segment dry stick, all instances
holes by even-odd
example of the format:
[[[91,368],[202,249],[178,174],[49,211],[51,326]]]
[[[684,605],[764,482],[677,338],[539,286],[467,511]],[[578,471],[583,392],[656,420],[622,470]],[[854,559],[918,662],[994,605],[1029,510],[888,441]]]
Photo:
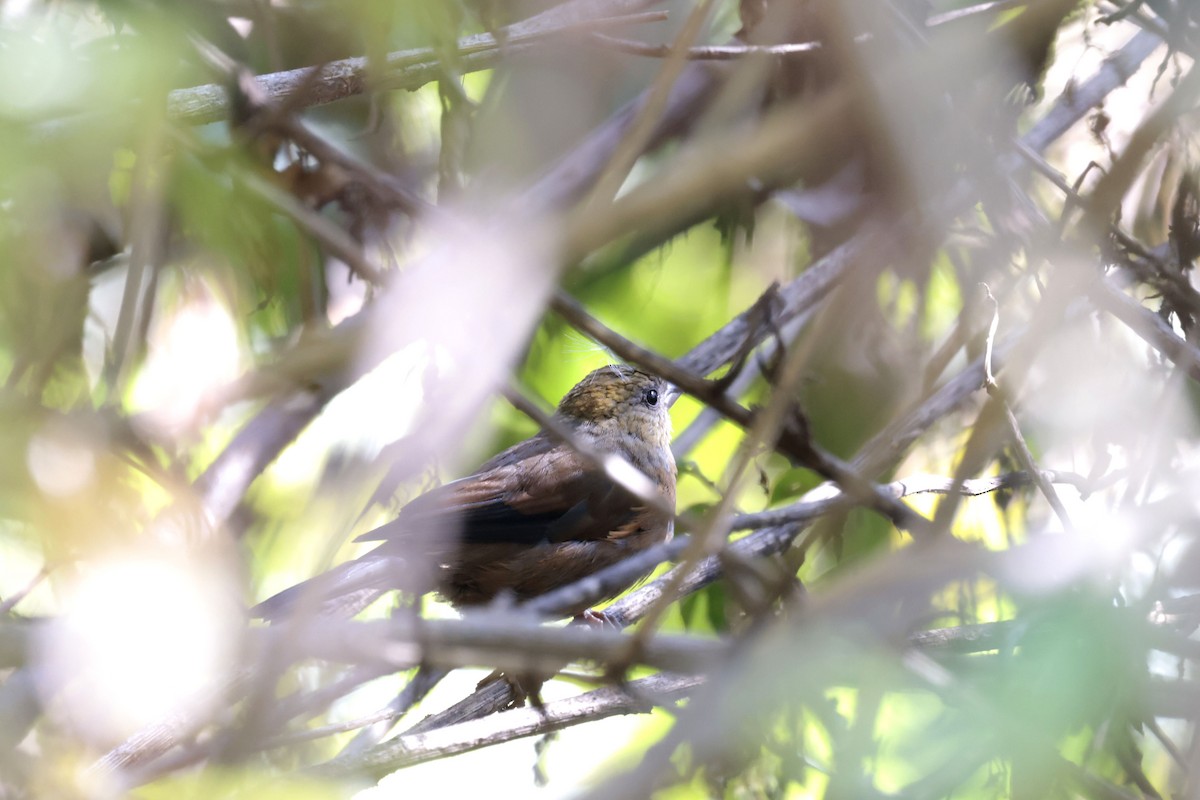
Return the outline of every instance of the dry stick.
[[[685,459],[691,452],[725,416],[705,405],[691,423],[674,437],[672,448],[676,459],[682,468]],[[762,377],[759,368],[762,362],[769,362],[778,352],[776,339],[770,339],[753,351],[755,357],[752,363],[743,368],[725,388],[725,393],[731,396],[738,397],[745,395],[755,381]],[[793,341],[809,319],[809,314],[803,314],[782,327],[783,333],[779,340],[786,342]]]
[[[183,741],[197,734],[213,721],[209,718],[180,712],[134,734],[105,754],[87,768],[87,775],[110,780],[125,780],[125,772],[169,751]],[[252,675],[247,670],[199,698],[204,706],[219,707],[222,700],[239,695],[246,687]]]
[[[563,629],[544,627],[536,617],[504,611],[487,611],[468,614],[457,620],[422,620],[411,616],[384,621],[354,622],[321,619],[288,628],[259,629],[255,633],[261,651],[285,652],[332,661],[402,669],[421,663],[444,668],[490,664],[521,675],[559,667],[563,661],[586,659],[609,662],[626,651],[626,638],[616,631],[574,627]],[[723,656],[729,644],[704,638],[685,636],[658,636],[638,653],[639,661],[655,668],[681,672],[702,672]],[[142,742],[139,753],[158,748],[158,742]],[[97,768],[106,772],[113,766],[107,758]],[[194,726],[195,721],[184,717],[180,723]]]
[[[671,675],[662,673],[619,687],[606,687],[571,698],[547,703],[540,708],[520,708],[484,718],[423,732],[412,732],[401,735],[363,758],[350,761],[332,761],[314,768],[313,773],[320,776],[341,777],[365,773],[378,777],[402,767],[446,757],[515,739],[541,734],[616,715],[649,713],[656,705],[684,697],[704,680],[695,675]]]
[[[271,716],[264,728],[280,727],[289,720],[302,714],[312,714],[324,709],[365,683],[395,672],[393,668],[374,665],[359,669],[335,684],[322,687],[311,692],[282,698],[278,706],[271,709]],[[191,766],[214,755],[218,742],[214,737],[192,746],[176,750],[144,765],[144,758],[139,758],[137,770],[126,769],[122,778],[123,785],[130,787],[143,785],[177,770]],[[251,743],[247,752],[272,749],[355,728],[349,726],[328,726],[324,733],[316,734],[320,729],[311,729]],[[408,683],[395,702],[407,700],[412,704],[418,702],[449,670],[422,670]],[[371,724],[376,719],[386,719],[387,708],[369,718],[358,721],[363,725]]]
[[[1189,110],[1200,91],[1200,69],[1193,65],[1186,76],[1178,83],[1170,97],[1158,107],[1138,126],[1125,149],[1107,171],[1103,173],[1087,199],[1084,218],[1081,222],[1082,228],[1090,233],[1099,234],[1106,229],[1121,200],[1137,177],[1142,163],[1159,139],[1169,131],[1180,115]]]
[[[575,627],[560,629],[541,626],[538,619],[519,614],[487,611],[469,614],[458,620],[422,620],[411,617],[382,621],[352,623],[320,620],[288,630],[271,628],[258,630],[264,650],[293,649],[300,654],[330,660],[402,669],[412,666],[417,661],[446,669],[490,663],[519,674],[555,669],[564,661],[583,659],[610,661],[625,651],[625,637],[616,631]],[[639,659],[649,666],[674,672],[702,673],[724,654],[729,644],[705,638],[685,636],[660,636],[639,651]],[[358,757],[339,758],[332,763],[358,762]]]
[[[313,81],[311,66],[260,76],[254,80],[265,95],[273,101],[286,100],[301,90],[308,92],[301,105],[308,107],[326,104],[372,90],[395,89],[412,90],[438,79],[443,73],[442,52],[430,47],[390,53],[385,59],[383,73],[375,78],[370,75],[374,66],[363,56],[330,62],[323,67],[320,79]],[[467,37],[458,42],[456,68],[463,73],[493,68],[512,53],[525,51],[542,40],[574,33],[585,33],[600,28],[662,20],[666,16],[664,12],[629,13],[651,3],[646,0],[577,0],[504,28],[499,41],[490,33]],[[171,91],[167,101],[168,119],[188,124],[204,124],[228,118],[230,111],[229,97],[224,87],[213,84]]]
[[[268,404],[239,431],[217,457],[196,480],[195,487],[203,502],[205,512],[211,524],[219,526],[228,522],[240,504],[249,486],[276,457],[324,408],[330,396],[329,392],[305,393],[297,394],[286,400]]]
[[[682,50],[682,56],[688,60],[709,60],[718,61],[735,60],[754,55],[779,56],[805,56],[820,50],[822,46],[820,42],[806,42],[775,45],[723,45],[693,46]],[[653,58],[666,58],[680,49],[675,45],[653,45],[600,33],[588,34],[587,41],[615,51]]]
[[[570,154],[548,171],[527,194],[525,199],[542,207],[557,208],[581,194],[609,162],[623,140],[626,130],[648,99],[643,93],[593,132]],[[672,87],[669,99],[662,113],[659,128],[647,146],[653,147],[670,133],[677,133],[688,126],[714,89],[718,77],[724,73],[701,61],[689,65]],[[1007,0],[997,3],[986,3],[960,11],[963,16],[1000,9],[1013,4]],[[930,25],[935,26],[953,20],[959,12],[930,17]],[[731,46],[743,52],[750,51],[756,53],[763,48],[736,44]],[[784,45],[788,48],[806,47],[804,45]]]
[[[1162,39],[1151,33],[1139,31],[1118,51],[1105,60],[1095,74],[1081,85],[1072,87],[1058,100],[1053,108],[1022,138],[1022,142],[1032,151],[1038,153],[1044,152],[1050,144],[1062,136],[1091,110],[1099,105],[1107,95],[1127,81],[1141,65],[1162,43]]]
[[[306,231],[330,253],[345,263],[358,277],[374,285],[379,285],[385,282],[384,274],[365,256],[358,244],[347,232],[333,221],[301,203],[296,197],[258,174],[246,170],[232,177],[246,189],[292,220],[302,229]],[[199,156],[205,154],[206,148],[192,132],[175,129],[171,132],[174,139],[188,149]]]
[[[1145,4],[1144,0],[1133,0],[1124,4],[1116,0],[1106,0],[1104,4],[1114,9],[1112,13],[1099,17],[1096,21],[1107,26],[1120,21],[1128,21],[1153,32],[1165,41],[1171,40],[1170,33],[1163,18],[1148,15],[1143,8]],[[1177,36],[1174,38],[1182,40],[1185,36]]]
[[[146,330],[141,323],[149,319],[155,298],[152,291],[156,282],[148,277],[159,268],[162,233],[165,224],[163,182],[154,178],[155,171],[163,168],[160,161],[164,148],[165,122],[153,115],[144,126],[132,178],[130,226],[130,264],[126,277],[123,295],[114,331],[110,355],[105,364],[105,383],[110,389],[108,402],[113,403],[120,394],[145,340],[136,334]]]
[[[687,17],[666,60],[645,95],[645,99],[604,171],[600,174],[587,198],[581,202],[581,209],[599,209],[611,203],[637,161],[645,150],[659,124],[674,85],[681,75],[686,63],[685,53],[687,48],[694,43],[710,13],[714,0],[701,0]]]
[[[779,351],[789,343],[795,341],[812,316],[813,310],[811,303],[805,307],[793,310],[786,318],[771,311],[772,336],[761,342],[756,339],[747,339],[743,348],[746,359],[754,361],[740,370],[732,382],[727,383],[728,375],[719,381],[726,394],[735,397],[741,397],[761,375],[762,366],[779,357]],[[682,460],[724,416],[706,405],[689,426],[676,436],[672,444],[677,460]],[[833,252],[804,272],[795,282],[808,282],[819,277],[823,266]],[[690,357],[686,356],[678,363],[687,364]],[[782,299],[783,295],[777,292],[775,296]]]
[[[931,16],[927,20],[927,26],[934,27],[961,19],[981,14],[1002,11],[1022,4],[1025,0],[995,0],[995,1],[982,3],[977,5],[954,10]]]
[[[1003,360],[1007,371],[1020,375],[1032,360],[1035,347],[1049,336],[1049,332],[1062,318],[1078,311],[1080,303],[1069,304],[1062,299],[1065,290],[1059,288],[1055,294],[1044,294],[1034,313],[1032,321],[1021,331],[1011,336],[999,347],[994,343],[980,363],[981,382],[977,388],[986,387],[987,373],[998,361]],[[1002,418],[1005,410],[1002,404],[989,396],[970,426],[966,442],[959,448],[960,454],[955,471],[955,479],[962,480],[975,473],[991,458],[995,450],[1002,442],[1001,426],[1006,424]],[[960,501],[959,496],[951,494],[940,503],[934,515],[934,529],[940,533],[948,532],[956,516]]]
[[[1134,333],[1166,358],[1184,370],[1194,380],[1200,382],[1200,349],[1178,336],[1167,322],[1111,283],[1110,279],[1098,279],[1088,287],[1089,297],[1097,307],[1107,312],[1122,322]]]
[[[1034,153],[1039,153],[1064,134],[1114,90],[1125,83],[1161,44],[1161,38],[1140,30],[1126,45],[1105,60],[1092,77],[1059,98],[1054,107],[1022,137],[1021,143]],[[927,398],[914,405],[913,410],[890,424],[863,446],[851,463],[861,474],[874,475],[894,460],[933,422],[961,403],[962,398],[978,389],[984,381],[982,358],[978,360]],[[1017,169],[1020,156],[1015,154],[1005,165],[1009,169]],[[1008,349],[1006,345],[1000,348],[1001,354]]]
[[[0,616],[6,616],[42,582],[49,574],[49,567],[43,565],[28,583],[21,589],[19,589],[2,602],[0,602]]]
[[[648,100],[648,94],[644,91],[589,134],[571,152],[543,174],[537,181],[518,197],[518,201],[531,207],[555,212],[575,201],[591,187],[625,139],[626,132]],[[671,136],[680,134],[690,126],[702,106],[706,103],[716,84],[718,73],[706,63],[689,64],[672,86],[664,108],[659,115],[659,127],[646,145],[649,150]]]
[[[490,665],[520,674],[558,668],[562,662],[583,659],[606,662],[623,653],[629,637],[617,630],[581,625],[561,627],[545,626],[538,617],[509,608],[488,608],[467,613],[456,619],[423,619],[411,614],[384,620],[350,621],[326,618],[309,619],[286,630],[276,627],[254,629],[252,641],[258,648],[286,648],[297,656],[333,662],[406,669],[421,663],[448,668]],[[639,655],[640,663],[660,669],[692,672],[706,669],[725,657],[730,642],[692,635],[666,634],[655,638]]]
[[[376,714],[376,718],[363,725],[353,740],[341,750],[338,757],[349,757],[365,752],[382,740],[393,729],[394,725],[431,691],[443,679],[452,671],[448,669],[429,666],[422,664],[414,676],[388,704]]]
[[[987,299],[992,304],[993,312],[986,338],[984,360],[985,387],[991,398],[1000,404],[1004,411],[1019,460],[1028,474],[1032,475],[1040,491],[1044,495],[1066,530],[1070,532],[1074,530],[1074,526],[1065,507],[1052,484],[1043,478],[1025,439],[1022,435],[1018,421],[1013,412],[1008,394],[998,385],[993,372],[993,348],[999,321],[999,306],[987,285],[983,284]]]
[[[1121,229],[1119,224],[1113,220],[1106,230],[1127,251],[1157,266],[1159,270],[1155,276],[1159,281],[1154,285],[1174,302],[1183,305],[1192,305],[1196,294],[1185,277],[1167,269],[1162,254],[1146,247]],[[1065,195],[1068,203],[1084,209],[1089,201],[1056,170],[1041,157],[1019,142],[1017,150],[1020,156],[1034,166],[1035,170]],[[1178,339],[1181,343],[1191,348],[1194,356],[1197,352],[1192,344],[1175,336],[1168,326],[1164,326],[1170,338]],[[1195,379],[1200,374],[1193,357],[1193,365],[1182,364]],[[1140,308],[1161,324],[1161,319],[1133,303],[1133,307]],[[1103,282],[1112,290],[1117,289],[1109,278]],[[1099,289],[1100,294],[1106,294],[1105,289]],[[1127,301],[1129,297],[1118,291]],[[1139,275],[1139,279],[1145,282],[1146,278]],[[1091,291],[1096,292],[1097,288],[1093,287]]]
[[[819,170],[829,160],[847,156],[851,144],[840,133],[853,111],[853,96],[844,86],[831,90],[810,103],[792,102],[768,114],[752,131],[736,130],[704,138],[703,142],[685,150],[676,160],[669,173],[654,181],[637,187],[598,214],[594,209],[578,209],[565,218],[562,254],[567,263],[576,263],[596,249],[633,231],[654,232],[671,229],[675,223],[692,218],[710,207],[712,197],[738,197],[751,192],[750,184],[757,182],[767,187],[787,184]]]
[[[402,717],[452,670],[443,668],[422,666],[401,692],[388,705],[376,712],[344,723],[327,725],[281,735],[262,743],[261,749],[266,750],[317,739],[332,735],[362,729],[367,732],[377,727],[387,726],[377,732],[377,737],[356,747],[357,738],[343,750],[339,757],[352,755],[364,751],[389,731],[396,721]],[[341,697],[349,691],[342,691],[336,697]]]
[[[244,102],[251,107],[251,118],[242,124],[243,135],[253,137],[266,130],[278,130],[323,163],[336,165],[347,171],[383,205],[398,208],[411,215],[419,213],[427,216],[437,213],[434,207],[410,191],[394,177],[362,162],[314,132],[292,113],[302,107],[306,89],[320,78],[324,65],[308,68],[307,83],[297,88],[296,93],[276,100],[267,94],[250,75],[249,70],[211,43],[194,34],[191,39],[205,63],[227,83],[235,85],[245,96]]]
[[[126,771],[122,776],[123,785],[129,787],[144,785],[178,770],[192,766],[213,755],[215,751],[215,739],[210,739],[188,747],[178,748],[148,763]],[[314,713],[327,707],[365,682],[381,677],[389,672],[376,668],[358,670],[358,674],[342,682],[315,690],[301,698],[303,708],[297,709],[296,696],[282,698],[280,704],[271,710],[271,720],[292,718],[308,711]],[[291,741],[305,741],[298,733],[294,740],[286,740],[282,737],[264,743],[263,748],[287,745]]]
[[[784,286],[772,291],[781,303],[770,313],[777,324],[784,325],[801,315],[811,311],[839,285],[847,273],[869,250],[868,236],[862,235],[836,248],[811,265],[799,276]],[[756,309],[760,300],[731,320],[678,360],[678,367],[694,374],[707,375],[733,360],[749,344],[758,344],[765,340],[771,332],[761,324],[761,316]]]

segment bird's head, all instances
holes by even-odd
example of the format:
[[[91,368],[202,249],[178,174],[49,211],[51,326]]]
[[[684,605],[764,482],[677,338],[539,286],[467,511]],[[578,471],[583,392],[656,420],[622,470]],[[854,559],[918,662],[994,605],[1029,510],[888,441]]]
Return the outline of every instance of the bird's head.
[[[661,378],[624,365],[609,365],[593,371],[568,392],[559,405],[557,415],[573,424],[584,426],[599,434],[634,436],[656,447],[669,448],[671,427],[668,409],[673,387]]]

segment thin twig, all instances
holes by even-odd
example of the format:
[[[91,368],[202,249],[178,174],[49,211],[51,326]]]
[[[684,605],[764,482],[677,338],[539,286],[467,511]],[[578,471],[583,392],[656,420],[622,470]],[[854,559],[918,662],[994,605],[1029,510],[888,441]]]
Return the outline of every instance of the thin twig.
[[[992,364],[994,341],[999,322],[999,306],[988,286],[984,283],[983,288],[993,311],[987,334],[984,359],[985,387],[990,397],[1002,407],[1014,445],[1018,460],[1035,482],[1066,530],[1070,531],[1074,529],[1070,516],[1052,484],[1044,478],[1020,429],[1019,423],[1013,411],[1007,392],[996,382]]]
[[[49,567],[43,566],[37,572],[29,582],[21,589],[15,592],[2,602],[0,602],[0,616],[6,616],[23,600],[40,585],[43,580],[49,575]]]
[[[606,167],[598,176],[589,194],[579,208],[585,213],[588,208],[602,208],[610,204],[652,138],[669,100],[672,88],[685,69],[687,49],[697,38],[710,13],[714,0],[700,0],[688,15],[658,74],[645,94],[645,98]]]
[[[1200,349],[1180,338],[1166,321],[1117,288],[1107,279],[1100,279],[1089,285],[1089,296],[1096,306],[1118,319],[1140,338],[1173,363],[1185,371],[1195,381],[1200,381]]]
[[[720,61],[741,59],[753,55],[782,56],[804,56],[820,50],[822,46],[820,42],[769,45],[713,45],[688,47],[682,51],[685,58],[689,60],[709,60]],[[587,41],[617,51],[646,57],[661,58],[669,57],[675,50],[674,45],[654,45],[601,33],[588,34]]]
[[[546,703],[540,708],[515,709],[491,716],[423,732],[407,733],[364,756],[327,762],[313,771],[323,776],[344,776],[364,773],[379,776],[409,765],[444,757],[620,714],[647,713],[657,704],[683,697],[704,681],[702,677],[691,675],[676,676],[661,674],[634,681],[623,687],[606,687],[572,698]]]
[[[356,57],[329,62],[323,66],[319,80],[313,80],[311,66],[260,76],[255,79],[265,96],[274,101],[283,101],[302,90],[306,93],[301,106],[308,107],[322,105],[363,93],[369,89],[412,90],[438,79],[443,73],[442,58],[446,52],[434,47],[391,52],[385,59],[382,74],[371,76],[375,66],[365,57]],[[499,37],[486,33],[459,40],[455,52],[455,69],[461,73],[491,69],[504,59],[549,39],[603,28],[658,21],[666,17],[665,12],[621,13],[610,3],[601,6],[589,0],[576,0],[505,28]],[[204,124],[227,118],[231,109],[228,94],[218,83],[172,91],[167,99],[167,116],[173,121],[191,124]],[[596,16],[579,18],[573,13],[590,7]],[[637,0],[626,0],[626,8],[646,4]]]

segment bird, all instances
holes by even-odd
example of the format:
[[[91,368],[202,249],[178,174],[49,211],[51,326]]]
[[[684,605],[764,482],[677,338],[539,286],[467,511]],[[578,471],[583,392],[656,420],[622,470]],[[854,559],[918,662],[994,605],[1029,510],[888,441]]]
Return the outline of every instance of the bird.
[[[499,599],[518,603],[576,581],[647,548],[672,539],[677,471],[670,445],[671,427],[668,409],[674,389],[664,378],[618,363],[591,371],[562,398],[554,415],[555,425],[595,454],[589,459],[547,429],[495,455],[472,474],[433,489],[404,506],[395,519],[359,537],[356,541],[382,541],[378,548],[271,597],[252,609],[253,616],[275,621],[301,609],[324,616],[353,616],[387,591],[398,589],[418,594],[434,588],[457,609],[483,605]],[[650,504],[612,480],[594,456],[619,455],[652,481],[662,502]],[[415,552],[427,556],[433,575],[414,576]],[[600,619],[586,607],[564,610],[564,615]],[[613,588],[613,598],[637,581]]]

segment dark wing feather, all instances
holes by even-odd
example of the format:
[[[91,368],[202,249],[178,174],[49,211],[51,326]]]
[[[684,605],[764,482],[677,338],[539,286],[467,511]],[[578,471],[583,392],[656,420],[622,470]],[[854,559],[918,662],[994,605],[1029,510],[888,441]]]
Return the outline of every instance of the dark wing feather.
[[[405,531],[414,531],[452,517],[459,532],[460,544],[533,544],[606,538],[628,524],[636,513],[631,496],[565,446],[556,446],[544,435],[526,441],[490,460],[478,473],[430,491],[406,506],[394,521],[359,537],[359,541],[393,539]]]

